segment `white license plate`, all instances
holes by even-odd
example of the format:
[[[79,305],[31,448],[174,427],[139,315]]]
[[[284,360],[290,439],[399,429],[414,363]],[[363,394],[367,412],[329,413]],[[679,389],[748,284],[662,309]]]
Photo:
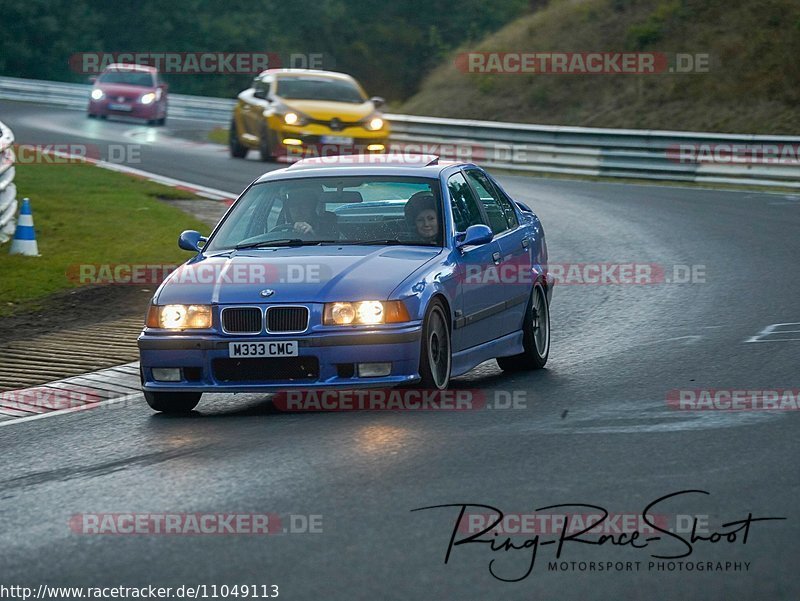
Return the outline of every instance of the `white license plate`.
[[[233,358],[248,357],[291,357],[298,356],[298,341],[267,341],[265,342],[235,342],[229,343],[229,357]]]
[[[120,104],[109,104],[109,108],[110,110],[121,111],[131,111],[132,107],[130,105]]]
[[[320,137],[321,143],[326,144],[334,144],[346,145],[353,144],[354,138],[350,137],[332,136],[324,136],[324,135]]]

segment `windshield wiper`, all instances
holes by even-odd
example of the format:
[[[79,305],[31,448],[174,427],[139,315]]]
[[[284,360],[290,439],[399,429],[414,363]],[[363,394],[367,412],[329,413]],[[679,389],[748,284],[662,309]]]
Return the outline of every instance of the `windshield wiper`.
[[[431,244],[423,242],[409,241],[402,241],[398,239],[374,239],[376,240],[352,241],[339,241],[339,244],[358,245],[401,245],[424,246],[432,246]]]
[[[296,247],[310,245],[317,245],[322,243],[337,242],[334,240],[311,240],[307,241],[297,238],[284,238],[286,239],[281,239],[265,241],[258,241],[254,242],[237,244],[234,248],[237,249],[244,249],[264,247]]]

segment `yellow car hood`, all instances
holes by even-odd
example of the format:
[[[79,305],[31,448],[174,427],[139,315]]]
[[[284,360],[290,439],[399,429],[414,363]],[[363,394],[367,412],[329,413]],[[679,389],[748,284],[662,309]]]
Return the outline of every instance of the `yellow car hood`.
[[[375,110],[374,105],[369,101],[359,104],[332,101],[281,99],[282,104],[289,108],[300,112],[313,119],[325,120],[329,120],[335,117],[345,122],[354,122],[365,118],[372,114]]]

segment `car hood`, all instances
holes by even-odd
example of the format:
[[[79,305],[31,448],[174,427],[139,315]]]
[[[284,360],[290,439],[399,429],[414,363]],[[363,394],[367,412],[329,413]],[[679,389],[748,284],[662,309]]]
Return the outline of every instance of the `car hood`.
[[[356,300],[385,300],[394,289],[415,270],[441,253],[442,248],[403,246],[384,247],[366,246],[337,246],[237,250],[211,256],[199,256],[183,265],[169,275],[159,290],[156,302],[160,304],[235,304],[303,302],[326,302]],[[265,289],[274,291],[267,297],[260,295]]]
[[[153,92],[156,89],[152,87],[136,86],[114,83],[96,83],[95,87],[100,88],[106,95],[115,96],[138,97],[149,92]]]
[[[312,118],[322,120],[329,120],[335,117],[343,121],[348,122],[358,121],[371,115],[375,110],[373,103],[369,101],[359,104],[343,102],[312,100],[306,100],[284,99],[282,97],[281,102],[287,107],[298,111]]]

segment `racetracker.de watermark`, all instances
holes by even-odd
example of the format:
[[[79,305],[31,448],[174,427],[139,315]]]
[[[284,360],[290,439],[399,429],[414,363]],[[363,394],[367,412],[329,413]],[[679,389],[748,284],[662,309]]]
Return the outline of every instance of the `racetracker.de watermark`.
[[[69,59],[70,69],[76,73],[86,75],[96,75],[112,65],[136,65],[152,67],[158,70],[161,74],[174,75],[208,75],[212,74],[235,75],[256,75],[267,69],[288,68],[320,69],[332,67],[332,58],[326,54],[313,52],[280,54],[272,52],[219,52],[215,51],[197,52],[154,52],[140,51],[138,52],[85,52],[72,54]]]
[[[625,52],[604,51],[600,52],[540,52],[518,51],[516,52],[469,52],[458,54],[455,60],[455,67],[464,73],[477,74],[535,74],[552,75],[556,74],[599,75],[648,75],[672,73],[684,74],[693,73],[708,73],[710,66],[710,55],[706,53]]]
[[[329,266],[319,263],[289,263],[277,264],[260,261],[242,261],[234,264],[201,262],[179,266],[175,264],[130,264],[126,263],[102,264],[75,264],[68,267],[66,274],[69,281],[81,285],[158,285],[168,277],[172,285],[213,285],[222,284],[237,285],[300,284],[317,284],[327,282],[331,277],[332,272]]]
[[[600,263],[550,263],[545,266],[554,279],[556,286],[571,285],[632,285],[637,286],[648,285],[706,283],[706,266],[677,264],[670,265],[650,263],[620,263],[602,262]],[[497,265],[490,265],[470,263],[465,264],[463,274],[463,285],[531,285],[539,275],[533,272],[530,265],[512,259]]]
[[[760,389],[705,388],[703,389],[674,389],[667,392],[666,397],[667,404],[671,409],[685,411],[785,411],[798,410],[800,403],[800,389],[782,388]]]
[[[671,161],[679,163],[751,164],[784,165],[800,165],[800,144],[757,144],[707,143],[682,143],[670,145],[666,150],[666,156]]]
[[[205,535],[264,535],[287,534],[311,534],[322,533],[323,516],[319,514],[290,514],[283,516],[277,513],[201,512],[173,512],[153,513],[120,512],[116,513],[84,513],[72,515],[69,520],[69,528],[73,533],[85,535],[186,535],[190,536]]]
[[[141,156],[142,148],[140,144],[124,144],[116,143],[94,144],[87,144],[67,142],[51,142],[53,143],[29,144],[14,144],[13,151],[17,165],[46,165],[79,164],[99,161],[116,164],[142,164]]]
[[[24,389],[0,392],[0,409],[12,411],[17,415],[55,411],[70,409],[89,409],[110,398],[122,398],[122,395],[110,395],[94,389],[71,386],[67,388],[57,388],[45,386]]]
[[[524,390],[502,390],[458,389],[441,390],[411,389],[309,390],[303,389],[277,393],[272,400],[275,407],[281,411],[465,411],[493,409],[526,409],[528,405],[528,392]]]
[[[468,533],[478,533],[484,531],[489,535],[522,535],[535,534],[544,535],[585,533],[589,535],[628,534],[636,532],[643,534],[651,534],[656,532],[656,527],[666,529],[673,524],[682,531],[690,532],[696,516],[676,516],[620,512],[616,513],[593,513],[585,512],[552,512],[506,513],[501,517],[497,514],[487,513],[465,513],[458,525],[458,531]],[[708,516],[700,516],[702,521],[707,526]]]

